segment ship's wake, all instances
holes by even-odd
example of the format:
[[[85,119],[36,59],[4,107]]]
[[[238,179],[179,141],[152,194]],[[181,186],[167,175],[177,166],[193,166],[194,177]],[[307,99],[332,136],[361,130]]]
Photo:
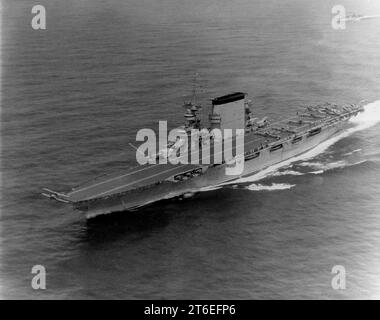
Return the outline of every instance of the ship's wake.
[[[290,189],[294,187],[295,186],[294,184],[280,183],[274,183],[270,185],[256,184],[251,184],[245,188],[248,190],[255,191],[266,191],[285,190]]]
[[[364,105],[364,111],[355,117],[350,119],[351,127],[339,134],[323,142],[311,150],[292,158],[264,169],[259,172],[247,177],[243,177],[232,181],[215,186],[204,188],[200,191],[209,191],[218,189],[227,186],[236,186],[243,184],[252,183],[243,189],[254,191],[260,191],[264,190],[269,191],[290,189],[296,185],[291,184],[277,184],[267,185],[253,183],[270,177],[293,175],[298,176],[308,174],[321,174],[327,171],[331,170],[360,164],[368,160],[364,160],[352,163],[342,160],[331,162],[326,164],[318,162],[307,162],[325,152],[330,147],[340,140],[349,136],[356,132],[368,129],[380,122],[380,100]],[[297,166],[310,168],[311,171],[306,172],[302,172],[292,169],[297,162]],[[345,156],[353,154],[361,151],[361,149],[356,149],[349,153],[346,153]],[[284,171],[279,171],[282,169],[288,169]]]
[[[364,159],[366,160],[363,160],[351,163],[347,161],[343,160],[328,163],[316,162],[306,162],[308,161],[299,164],[299,166],[307,167],[314,170],[315,171],[310,171],[307,173],[312,174],[321,174],[323,173],[331,170],[345,168],[359,165],[367,162],[368,160]]]

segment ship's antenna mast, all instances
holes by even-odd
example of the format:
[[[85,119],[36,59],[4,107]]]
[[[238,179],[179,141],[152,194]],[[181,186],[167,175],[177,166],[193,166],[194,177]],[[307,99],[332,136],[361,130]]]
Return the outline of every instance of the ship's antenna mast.
[[[192,94],[193,94],[192,98],[192,102],[195,106],[196,104],[196,97],[197,81],[198,73],[195,73],[194,76],[193,83],[193,87]]]
[[[186,127],[191,128],[199,127],[200,125],[200,120],[197,114],[199,110],[200,112],[201,106],[196,104],[197,84],[197,78],[198,74],[196,72],[193,81],[192,96],[190,100],[190,101],[184,103],[183,107],[186,109],[185,117],[186,119]]]

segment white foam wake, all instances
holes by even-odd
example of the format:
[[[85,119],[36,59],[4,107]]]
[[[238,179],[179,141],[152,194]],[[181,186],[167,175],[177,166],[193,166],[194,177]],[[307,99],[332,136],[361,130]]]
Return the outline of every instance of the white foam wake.
[[[305,174],[303,173],[298,171],[292,170],[286,170],[284,171],[277,171],[271,174],[271,176],[283,176],[287,175],[300,176]]]
[[[287,184],[283,183],[279,184],[274,183],[271,185],[253,184],[250,185],[245,188],[252,191],[269,191],[284,190],[289,189],[295,186],[296,185]]]
[[[309,167],[316,170],[316,171],[307,172],[310,174],[321,174],[325,172],[330,170],[348,167],[350,167],[364,163],[368,161],[367,159],[353,163],[350,163],[342,160],[342,161],[333,162],[324,164],[323,163],[315,162],[306,162],[299,164],[302,166]]]
[[[350,152],[343,154],[343,156],[349,156],[356,153],[360,152],[362,149],[357,149],[355,150],[354,150]]]
[[[349,163],[343,160],[340,161],[332,162],[324,164],[325,163],[315,162],[305,162],[298,164],[301,166],[308,167],[312,168],[316,170],[323,170],[323,171],[335,169],[340,168],[342,168],[348,165],[349,165]]]
[[[221,186],[223,185],[217,185],[215,186],[203,187],[199,189],[200,192],[204,192],[217,190],[223,187]]]
[[[315,174],[316,175],[324,173],[324,170],[319,170],[315,171],[309,172],[311,174]]]
[[[353,128],[354,132],[370,128],[380,122],[380,100],[376,101],[368,104],[364,106],[364,112],[363,112],[359,114],[355,117],[349,121],[357,125],[357,127]]]

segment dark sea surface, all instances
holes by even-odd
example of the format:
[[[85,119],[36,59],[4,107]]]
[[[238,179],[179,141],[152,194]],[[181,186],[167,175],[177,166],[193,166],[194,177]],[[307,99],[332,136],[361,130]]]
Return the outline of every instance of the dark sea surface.
[[[347,30],[333,30],[331,25],[333,1],[269,0],[200,1],[168,0],[83,0],[37,1],[47,9],[47,29],[36,31],[30,27],[32,2],[24,0],[4,0],[2,10],[1,173],[1,246],[0,275],[3,298],[62,299],[135,298],[233,298],[308,298],[315,299],[380,298],[380,91],[380,18],[347,24]],[[158,129],[158,120],[168,120],[170,126],[182,125],[183,117],[182,101],[191,94],[193,74],[198,72],[202,88],[198,98],[207,113],[211,97],[235,91],[246,91],[254,102],[253,112],[259,117],[266,115],[273,119],[288,117],[302,105],[325,102],[355,103],[363,99],[369,100],[366,111],[342,136],[318,148],[310,158],[299,159],[284,168],[275,168],[259,181],[247,180],[212,191],[203,192],[183,201],[165,201],[131,213],[112,214],[87,221],[70,207],[44,199],[40,194],[42,187],[65,190],[99,174],[135,167],[135,152],[127,144],[134,143],[137,131],[142,128]],[[365,15],[380,14],[380,1],[341,0],[347,9]],[[47,272],[47,290],[34,291],[30,286],[32,265],[45,265]],[[333,265],[343,265],[347,272],[346,289],[338,291],[331,287]]]

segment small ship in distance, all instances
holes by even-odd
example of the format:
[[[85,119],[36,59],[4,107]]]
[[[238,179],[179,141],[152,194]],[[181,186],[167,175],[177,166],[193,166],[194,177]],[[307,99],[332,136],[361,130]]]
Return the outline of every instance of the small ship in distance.
[[[215,186],[254,174],[268,167],[309,151],[346,128],[348,120],[364,110],[362,103],[342,105],[328,104],[307,107],[302,111],[289,118],[275,122],[271,122],[266,118],[260,120],[253,116],[251,109],[252,103],[244,92],[236,92],[212,99],[212,111],[209,116],[209,123],[207,127],[202,126],[199,116],[200,106],[190,102],[185,104],[186,110],[185,116],[186,122],[180,129],[190,137],[194,128],[204,128],[211,134],[213,129],[244,129],[244,155],[244,171],[238,175],[226,175],[226,167],[231,166],[239,155],[227,159],[224,154],[221,164],[212,162],[195,164],[150,164],[140,165],[132,169],[110,175],[102,176],[84,183],[65,192],[58,192],[44,188],[43,196],[71,205],[89,218],[108,213],[132,210],[163,199],[179,197],[196,192],[204,188]],[[167,147],[171,151],[176,152],[177,144],[173,141],[169,141]],[[168,152],[163,153],[159,149],[155,157],[163,157],[168,156]],[[202,137],[199,137],[199,145],[202,150]]]
[[[368,15],[366,16],[358,14],[353,13],[349,13],[344,17],[346,18],[341,19],[341,21],[348,22],[357,22],[363,20],[378,18],[380,18],[380,15]]]

